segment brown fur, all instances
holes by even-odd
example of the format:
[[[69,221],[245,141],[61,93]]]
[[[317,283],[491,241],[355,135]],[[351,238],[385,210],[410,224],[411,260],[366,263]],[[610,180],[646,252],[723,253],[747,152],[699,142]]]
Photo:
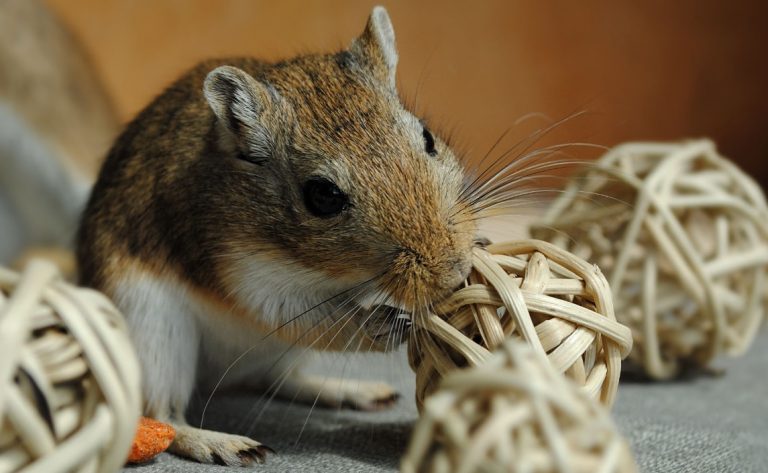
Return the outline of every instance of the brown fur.
[[[411,307],[443,297],[458,284],[456,271],[466,274],[475,229],[465,204],[457,201],[462,183],[462,171],[450,149],[437,138],[438,156],[430,157],[412,135],[421,136],[421,130],[405,129],[399,117],[403,108],[388,78],[389,71],[369,27],[352,49],[334,54],[303,56],[273,65],[244,58],[206,61],[191,70],[159,96],[125,129],[108,155],[83,218],[79,235],[78,254],[82,282],[111,294],[126,262],[135,262],[157,274],[172,274],[220,303],[232,307],[231,288],[235,283],[226,269],[235,261],[256,253],[298,268],[312,268],[351,286],[381,274],[382,285],[397,283],[392,296]],[[249,153],[249,128],[218,121],[202,92],[207,73],[222,65],[235,66],[255,79],[251,91],[262,106],[258,124],[269,136],[269,156],[251,156],[253,163],[236,158]],[[337,217],[321,219],[306,212],[300,188],[307,178],[319,172],[336,172],[335,182],[350,196],[350,208]]]

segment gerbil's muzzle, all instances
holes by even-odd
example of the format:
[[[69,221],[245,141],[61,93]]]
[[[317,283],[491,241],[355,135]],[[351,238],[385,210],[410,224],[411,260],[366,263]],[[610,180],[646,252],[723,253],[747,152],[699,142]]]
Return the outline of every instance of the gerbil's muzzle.
[[[465,281],[471,269],[471,252],[455,252],[451,254],[430,258],[411,250],[405,250],[396,259],[394,266],[394,273],[403,281],[393,293],[393,297],[405,307],[412,310],[428,307],[448,296]]]

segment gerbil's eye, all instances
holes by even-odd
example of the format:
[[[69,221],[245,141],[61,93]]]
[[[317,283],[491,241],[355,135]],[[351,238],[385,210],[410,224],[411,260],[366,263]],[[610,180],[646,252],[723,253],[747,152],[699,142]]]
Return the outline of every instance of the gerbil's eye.
[[[424,139],[425,145],[425,151],[431,156],[437,156],[437,151],[435,148],[435,143],[434,138],[430,132],[426,127],[423,127],[422,135]]]
[[[304,201],[307,208],[313,215],[322,218],[328,218],[337,215],[348,207],[348,197],[331,181],[327,179],[316,177],[308,180],[304,185],[303,189]]]

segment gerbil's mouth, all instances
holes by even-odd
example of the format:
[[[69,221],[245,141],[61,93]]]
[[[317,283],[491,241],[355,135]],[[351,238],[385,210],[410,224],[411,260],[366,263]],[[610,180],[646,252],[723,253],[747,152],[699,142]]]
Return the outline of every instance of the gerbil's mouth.
[[[409,311],[390,296],[379,293],[374,293],[360,299],[357,304],[365,310],[363,316],[362,327],[368,337],[378,344],[383,344],[383,350],[387,351],[395,348],[402,344],[408,337],[411,327],[411,315]]]
[[[410,313],[402,310],[401,308],[383,304],[379,304],[368,308],[368,313],[363,324],[363,330],[374,342],[386,344],[384,350],[387,351],[397,347],[405,341],[410,331],[411,323],[411,318]]]

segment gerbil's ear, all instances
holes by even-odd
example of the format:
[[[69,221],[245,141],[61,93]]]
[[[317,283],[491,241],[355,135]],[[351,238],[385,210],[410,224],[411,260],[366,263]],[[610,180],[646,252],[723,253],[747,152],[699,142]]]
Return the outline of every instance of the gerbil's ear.
[[[381,6],[376,6],[371,13],[364,31],[352,44],[351,51],[359,57],[371,68],[373,73],[393,89],[395,88],[395,76],[398,57],[393,26],[385,8]]]
[[[240,145],[240,150],[256,157],[268,157],[271,148],[269,135],[261,119],[265,109],[271,106],[272,95],[267,87],[242,70],[231,66],[221,66],[210,72],[205,79],[203,90],[206,100],[224,129],[230,131],[237,139]]]

